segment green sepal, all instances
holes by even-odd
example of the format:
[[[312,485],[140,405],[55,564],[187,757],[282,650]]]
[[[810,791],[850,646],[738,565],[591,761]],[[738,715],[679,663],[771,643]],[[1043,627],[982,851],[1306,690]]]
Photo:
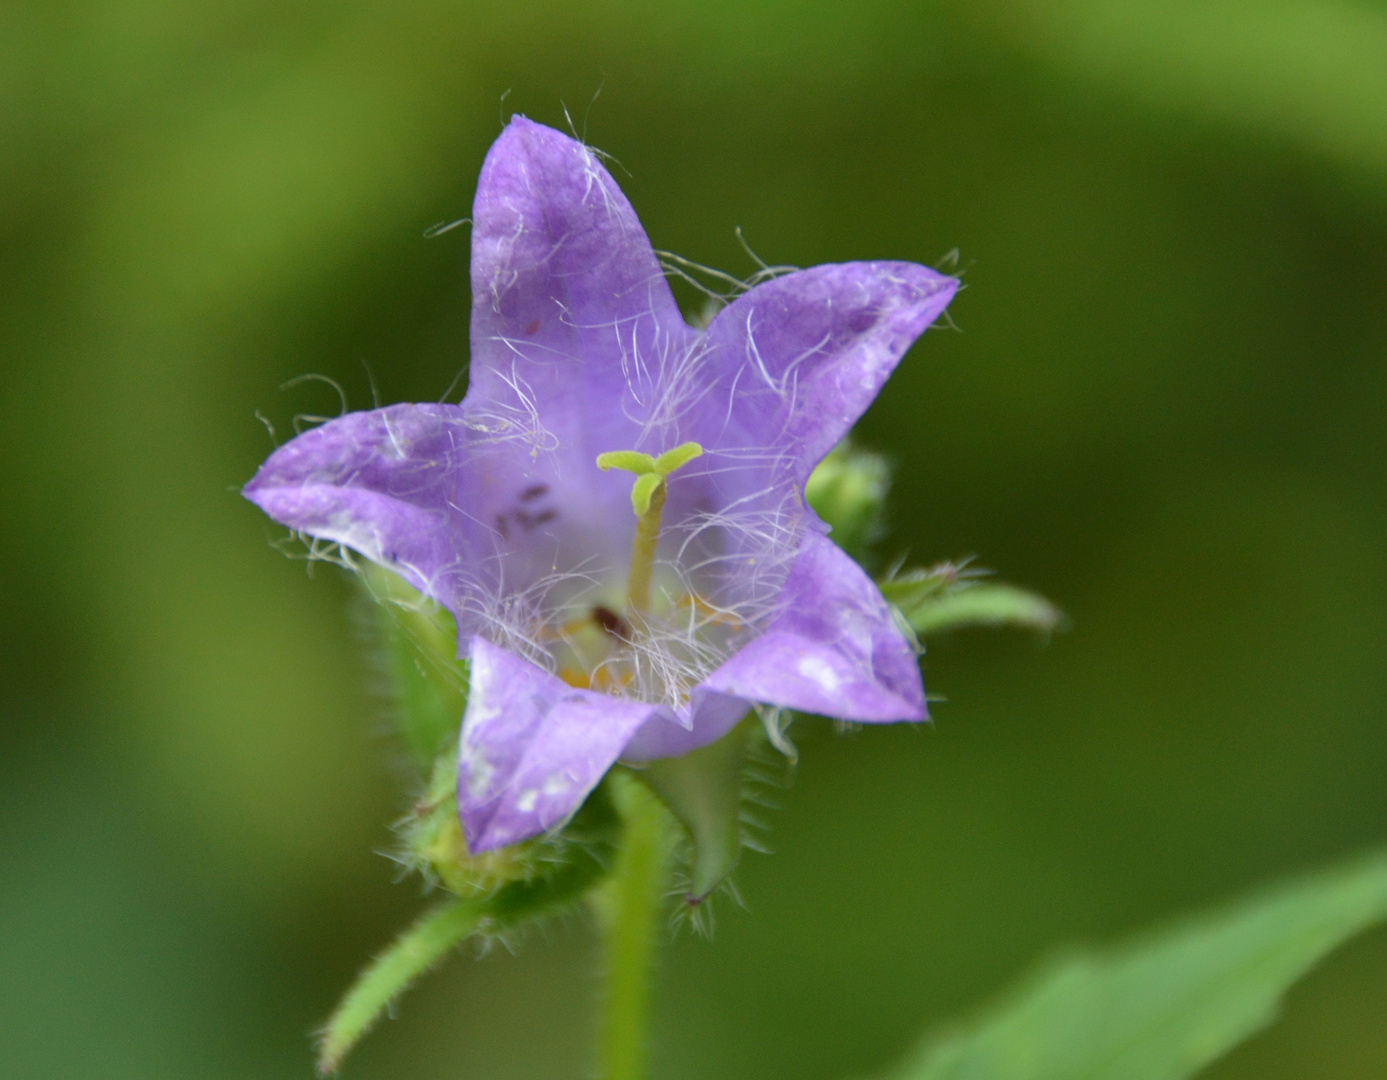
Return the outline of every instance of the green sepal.
[[[903,572],[893,572],[876,582],[886,600],[907,616],[925,602],[938,597],[949,589],[957,587],[961,579],[967,580],[971,571],[950,562],[943,562],[927,569],[914,569]]]
[[[428,765],[458,732],[468,695],[468,670],[466,662],[457,658],[456,624],[451,614],[413,588],[396,574],[373,563],[365,563],[358,578],[373,602],[373,615],[380,638],[401,737],[421,765]]]
[[[909,617],[909,622],[918,635],[927,635],[968,627],[995,627],[1008,626],[1050,632],[1062,622],[1062,615],[1056,607],[1040,595],[1017,587],[999,583],[995,584],[978,584],[964,590],[947,594],[919,605]]]
[[[858,448],[846,440],[832,450],[811,473],[806,485],[806,500],[821,519],[831,527],[830,538],[858,562],[864,562],[873,543],[883,534],[884,505],[890,484],[890,469],[884,457]]]
[[[609,861],[592,848],[576,845],[566,853],[567,859],[546,876],[509,882],[486,901],[483,912],[492,930],[505,930],[523,922],[541,919],[558,914],[572,906],[606,875]]]
[[[1048,633],[1063,623],[1063,614],[1041,595],[1010,585],[978,580],[978,572],[964,569],[951,563],[943,563],[927,570],[914,570],[879,581],[878,585],[887,601],[895,607],[916,634],[926,636],[969,627],[1015,627]]]
[[[721,739],[680,757],[657,760],[635,772],[655,792],[689,833],[692,845],[691,879],[688,897],[690,903],[702,902],[730,874],[739,861],[743,845],[741,816],[743,776],[749,737],[756,723],[751,715]]]

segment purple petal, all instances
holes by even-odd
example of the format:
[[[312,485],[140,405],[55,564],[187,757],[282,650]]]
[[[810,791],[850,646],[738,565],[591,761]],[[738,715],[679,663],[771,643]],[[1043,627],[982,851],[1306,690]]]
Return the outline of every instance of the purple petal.
[[[694,696],[696,703],[688,728],[663,711],[651,716],[637,731],[621,755],[624,760],[639,762],[679,756],[715,741],[732,729],[749,711],[751,703],[743,699],[709,691],[697,690]]]
[[[352,413],[302,434],[273,453],[242,492],[276,521],[317,538],[339,543],[403,574],[413,585],[446,605],[455,601],[457,572],[474,558],[477,528],[460,513],[460,477],[469,454],[464,410],[449,405],[399,405],[369,412]]]
[[[471,642],[471,688],[461,736],[458,795],[459,808],[469,851],[477,853],[521,841],[559,825],[575,811],[615,761],[632,735],[657,707],[569,686],[522,657],[476,636]]]
[[[474,206],[472,232],[472,354],[468,398],[509,407],[534,407],[560,445],[589,465],[599,452],[635,447],[658,395],[658,382],[682,360],[697,335],[682,319],[659,264],[634,211],[593,150],[555,130],[516,116],[493,146],[483,166]]]
[[[643,447],[656,454],[681,442],[671,388],[687,394],[690,355],[700,335],[685,324],[636,214],[593,150],[555,130],[516,116],[490,150],[482,168],[473,212],[471,357],[466,407],[487,420],[497,440],[513,440],[556,475],[552,487],[568,500],[568,515],[584,529],[586,553],[623,557],[631,542],[630,477],[595,469],[598,453]]]
[[[530,453],[524,441],[495,437],[493,416],[475,411],[468,405],[401,405],[348,415],[300,435],[273,453],[243,492],[280,523],[320,539],[339,543],[399,573],[456,615],[463,641],[495,614],[501,594],[520,594],[541,578],[570,575],[569,591],[585,588],[589,576],[602,574],[625,557],[629,542],[629,498],[625,497],[625,515],[616,519],[593,500],[560,457]]]
[[[701,418],[707,442],[716,446],[777,447],[792,458],[795,480],[801,486],[816,463],[838,442],[866,409],[908,348],[941,314],[958,288],[958,281],[915,264],[899,262],[864,262],[821,266],[779,277],[755,287],[718,314],[708,329],[709,362],[717,369],[717,386]]]
[[[914,651],[896,625],[882,595],[857,564],[825,537],[810,533],[785,585],[782,611],[765,632],[727,660],[704,681],[703,687],[750,700],[858,722],[919,721],[927,718],[923,688]]]

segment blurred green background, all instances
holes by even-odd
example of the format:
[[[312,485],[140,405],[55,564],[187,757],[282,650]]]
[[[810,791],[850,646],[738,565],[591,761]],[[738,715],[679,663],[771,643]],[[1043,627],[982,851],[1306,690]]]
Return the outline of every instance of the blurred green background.
[[[659,1079],[833,1080],[881,1068],[927,1027],[973,1010],[1062,941],[1106,939],[1387,838],[1387,4],[1380,0],[1020,0],[505,3],[51,1],[0,7],[0,500],[0,597],[0,1075],[19,1078],[308,1077],[309,1039],[359,965],[421,906],[386,858],[405,774],[359,642],[349,581],[273,551],[277,530],[235,493],[271,446],[256,409],[285,437],[296,413],[337,413],[330,387],[279,384],[309,371],[339,379],[352,405],[440,398],[467,360],[467,229],[425,240],[427,226],[467,215],[481,157],[511,111],[579,130],[622,163],[616,172],[657,246],[740,275],[753,269],[732,229],[771,263],[900,258],[935,264],[957,247],[966,285],[945,328],[917,345],[859,431],[898,463],[889,553],[924,561],[973,554],[1063,605],[1074,628],[1051,642],[970,633],[933,645],[924,663],[936,722],[846,735],[800,726],[801,766],[772,817],[774,856],[749,856],[738,876],[747,910],[721,905],[714,941],[675,937],[661,967],[653,1065]],[[346,1077],[585,1077],[596,985],[591,925],[576,918],[507,955],[458,960],[423,984],[347,1066]],[[1222,1079],[1387,1075],[1387,932],[1349,947],[1294,993],[1283,1022],[1214,1069]]]

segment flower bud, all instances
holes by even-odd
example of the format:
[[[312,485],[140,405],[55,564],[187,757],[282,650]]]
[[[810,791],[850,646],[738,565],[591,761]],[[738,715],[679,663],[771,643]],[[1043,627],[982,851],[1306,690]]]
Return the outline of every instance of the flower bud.
[[[813,471],[806,485],[806,498],[812,508],[832,529],[831,538],[848,554],[860,563],[864,562],[870,548],[884,533],[883,509],[890,482],[890,467],[883,456],[854,446],[846,439],[833,449]]]

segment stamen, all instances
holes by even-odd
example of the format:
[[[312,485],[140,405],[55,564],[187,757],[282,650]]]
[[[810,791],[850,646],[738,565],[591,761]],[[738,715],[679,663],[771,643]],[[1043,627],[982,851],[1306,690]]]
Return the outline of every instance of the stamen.
[[[592,620],[607,634],[622,641],[628,641],[632,634],[624,619],[604,605],[598,604],[592,610]]]
[[[684,593],[675,603],[675,607],[688,607],[700,615],[705,617],[705,622],[710,624],[725,625],[740,628],[745,625],[744,620],[732,612],[715,608],[700,596],[695,593]]]

